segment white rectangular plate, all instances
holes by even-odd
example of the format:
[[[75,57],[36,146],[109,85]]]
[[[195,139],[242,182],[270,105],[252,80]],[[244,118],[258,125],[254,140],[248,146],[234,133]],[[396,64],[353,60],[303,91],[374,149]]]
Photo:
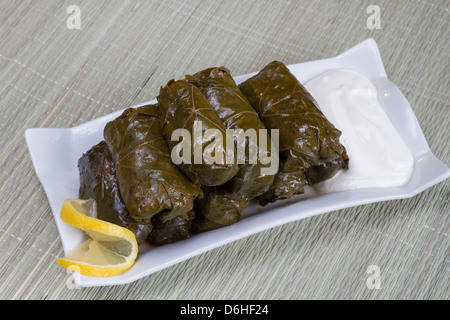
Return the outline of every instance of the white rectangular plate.
[[[303,83],[330,69],[339,68],[351,69],[369,78],[377,88],[379,101],[394,126],[412,152],[415,159],[415,170],[409,183],[402,187],[365,189],[332,193],[316,196],[298,197],[294,199],[276,202],[265,207],[250,206],[241,221],[231,226],[193,236],[189,239],[159,247],[142,246],[134,266],[128,271],[120,275],[108,278],[99,278],[83,276],[77,277],[78,285],[85,286],[103,286],[129,283],[209,250],[261,231],[293,221],[335,210],[374,202],[411,197],[434,185],[450,176],[450,170],[432,154],[411,108],[404,96],[394,84],[388,80],[376,43],[373,39],[368,39],[335,58],[302,63],[288,66],[292,73]],[[81,155],[103,139],[103,130],[107,122],[119,117],[121,110],[73,128],[62,129],[46,128],[28,129],[25,134],[33,165],[48,197],[65,253],[77,246],[83,240],[83,232],[64,223],[60,218],[60,211],[63,201],[67,198],[77,198],[79,186],[77,162]],[[254,74],[235,77],[236,82],[240,83]]]

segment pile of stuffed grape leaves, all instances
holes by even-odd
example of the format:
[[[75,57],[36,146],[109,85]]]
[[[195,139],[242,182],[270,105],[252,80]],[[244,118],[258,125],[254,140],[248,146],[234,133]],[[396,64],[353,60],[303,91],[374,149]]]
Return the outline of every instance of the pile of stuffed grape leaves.
[[[328,121],[313,98],[283,63],[274,60],[254,76],[240,84],[236,83],[228,69],[224,67],[208,68],[179,80],[170,80],[160,90],[155,104],[125,109],[121,115],[107,124],[104,130],[104,139],[83,154],[78,163],[80,178],[79,198],[94,199],[97,207],[97,218],[128,228],[134,233],[139,244],[146,242],[155,245],[163,245],[189,238],[194,234],[228,226],[238,222],[251,201],[255,201],[262,205],[303,193],[305,185],[313,185],[331,178],[339,171],[348,168],[349,160],[344,147],[339,140],[341,132]],[[203,159],[208,153],[214,161]],[[181,135],[180,130],[188,135]]]

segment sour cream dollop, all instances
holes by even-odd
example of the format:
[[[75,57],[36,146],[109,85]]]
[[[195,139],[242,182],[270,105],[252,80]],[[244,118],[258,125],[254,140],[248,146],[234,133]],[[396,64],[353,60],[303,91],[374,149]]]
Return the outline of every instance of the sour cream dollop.
[[[342,132],[340,141],[346,148],[350,161],[348,170],[342,170],[333,178],[316,185],[316,190],[323,192],[328,192],[377,187],[392,187],[406,185],[409,181],[414,169],[414,159],[411,152],[393,126],[378,101],[376,88],[367,77],[351,70],[341,69],[335,69],[324,73],[306,83],[305,87],[316,100],[321,110],[331,123]]]

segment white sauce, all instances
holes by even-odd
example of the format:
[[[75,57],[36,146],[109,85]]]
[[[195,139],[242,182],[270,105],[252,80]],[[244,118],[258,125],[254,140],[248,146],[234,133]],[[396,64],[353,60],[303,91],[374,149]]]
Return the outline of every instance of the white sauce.
[[[305,87],[317,101],[320,108],[329,121],[335,125],[342,133],[340,141],[345,146],[350,159],[348,170],[341,170],[335,177],[317,185],[316,189],[321,192],[328,192],[377,187],[388,187],[401,186],[408,183],[414,169],[414,159],[410,151],[394,128],[378,101],[376,88],[369,79],[360,74],[350,70],[336,69],[325,73],[308,82]]]

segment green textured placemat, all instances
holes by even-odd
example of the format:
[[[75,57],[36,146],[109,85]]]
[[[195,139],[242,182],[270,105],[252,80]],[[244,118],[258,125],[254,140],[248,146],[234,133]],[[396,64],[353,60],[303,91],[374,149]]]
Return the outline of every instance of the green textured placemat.
[[[64,254],[45,193],[36,176],[24,141],[24,130],[33,127],[72,127],[111,112],[155,98],[160,86],[168,80],[215,65],[225,65],[236,75],[256,71],[272,60],[277,59],[289,64],[335,56],[370,36],[377,41],[389,77],[400,89],[411,104],[433,153],[449,166],[450,117],[449,110],[449,1],[328,1],[324,0],[308,1],[180,1],[166,1],[0,1],[0,8],[0,182],[0,298],[11,299],[335,299],[399,298],[404,299],[448,299],[450,294],[449,182],[445,181],[410,199],[373,204],[332,212],[274,228],[210,251],[125,286],[69,289],[70,275],[55,263],[55,258]],[[381,272],[381,289],[369,289],[366,284],[369,275],[365,272],[370,265],[378,265]],[[367,6],[377,4],[381,12],[381,29],[369,30]],[[81,30],[69,29],[67,8],[76,4],[81,10]]]

